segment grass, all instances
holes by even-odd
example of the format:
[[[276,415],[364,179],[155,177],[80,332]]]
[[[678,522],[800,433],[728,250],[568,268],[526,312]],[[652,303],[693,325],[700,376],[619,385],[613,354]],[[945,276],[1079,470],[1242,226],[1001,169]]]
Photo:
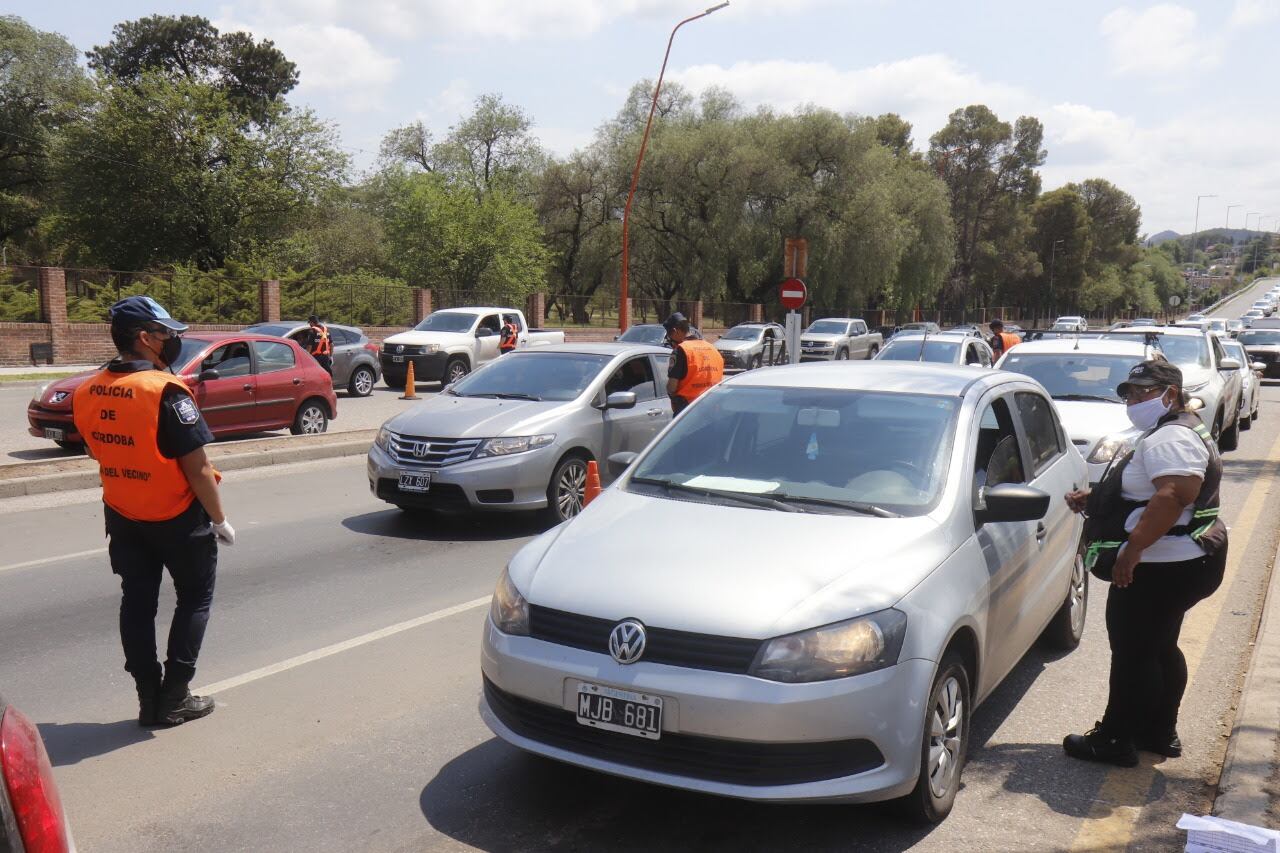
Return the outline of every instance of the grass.
[[[63,372],[30,372],[32,373],[0,374],[0,383],[11,382],[55,380],[67,377],[74,374]]]

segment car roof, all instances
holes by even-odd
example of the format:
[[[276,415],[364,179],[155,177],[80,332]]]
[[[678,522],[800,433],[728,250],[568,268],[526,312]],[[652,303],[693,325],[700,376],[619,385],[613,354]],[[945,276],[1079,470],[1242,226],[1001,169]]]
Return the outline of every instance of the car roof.
[[[439,309],[432,313],[514,313],[520,310],[510,307],[505,308],[486,306],[463,306],[459,307]]]
[[[850,322],[860,319],[862,318],[840,317],[821,317],[813,320],[810,324],[823,321]]]
[[[966,332],[958,331],[953,329],[936,332],[930,332],[927,336],[930,340],[941,339],[952,341],[957,341],[969,339],[978,340],[974,336]],[[924,339],[926,336],[923,332],[912,329],[901,331],[894,339]]]
[[[1205,331],[1197,327],[1185,326],[1132,326],[1125,329],[1107,333],[1114,334],[1158,333],[1166,335],[1189,336],[1201,337],[1206,335]]]
[[[760,328],[771,327],[781,325],[773,322],[748,322],[737,324],[731,328]]]
[[[738,374],[725,381],[726,386],[811,388],[961,396],[973,388],[984,388],[1024,378],[1019,375],[1002,371],[976,371],[970,366],[960,366],[931,363],[871,360],[873,361],[823,362],[762,368]]]
[[[1078,352],[1089,354],[1146,355],[1147,345],[1139,340],[1125,340],[1089,338],[1062,338],[1031,341],[1020,344],[1016,347],[1017,354],[1068,354]]]
[[[246,327],[245,331],[257,328],[272,326],[286,326],[298,328],[308,326],[309,322],[305,320],[281,320],[277,321],[267,321],[255,323]],[[325,326],[329,327],[354,331],[361,331],[360,327],[343,324],[322,321]]]
[[[644,353],[671,356],[671,350],[660,346],[630,342],[611,342],[580,342],[540,346],[516,350],[513,354],[518,355],[557,353],[591,354],[611,357],[625,353],[633,354]]]

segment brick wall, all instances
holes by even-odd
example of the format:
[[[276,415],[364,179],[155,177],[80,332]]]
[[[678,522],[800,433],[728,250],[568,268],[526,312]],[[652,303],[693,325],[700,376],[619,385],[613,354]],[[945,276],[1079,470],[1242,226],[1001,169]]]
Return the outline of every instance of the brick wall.
[[[0,327],[0,366],[21,366],[30,364],[30,352],[29,348],[32,343],[51,343],[50,324],[40,323],[2,323]]]

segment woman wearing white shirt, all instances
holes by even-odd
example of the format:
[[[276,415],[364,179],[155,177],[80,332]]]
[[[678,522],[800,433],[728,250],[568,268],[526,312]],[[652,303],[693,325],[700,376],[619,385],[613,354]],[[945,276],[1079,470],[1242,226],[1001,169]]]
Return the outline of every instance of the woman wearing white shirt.
[[[1223,538],[1210,556],[1200,538],[1216,521],[1221,464],[1215,443],[1197,417],[1187,412],[1180,369],[1161,359],[1136,365],[1117,390],[1134,425],[1145,431],[1122,473],[1120,497],[1132,506],[1123,525],[1128,537],[1116,556],[1106,608],[1106,622],[1112,652],[1108,703],[1102,719],[1085,735],[1068,735],[1063,748],[1072,757],[1127,766],[1136,766],[1138,749],[1170,757],[1182,755],[1176,730],[1178,710],[1187,682],[1187,667],[1177,643],[1185,611],[1217,589],[1225,566],[1225,528],[1218,527]],[[1090,492],[1084,489],[1065,496],[1072,511],[1084,513]]]

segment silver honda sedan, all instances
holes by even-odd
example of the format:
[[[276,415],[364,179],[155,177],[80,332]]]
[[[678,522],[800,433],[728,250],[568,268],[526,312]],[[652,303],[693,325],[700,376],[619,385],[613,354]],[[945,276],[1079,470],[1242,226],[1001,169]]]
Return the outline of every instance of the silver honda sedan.
[[[1085,620],[1087,577],[1077,553],[1082,521],[1067,510],[1062,494],[1087,482],[1085,463],[1066,436],[1042,387],[1022,375],[937,365],[876,361],[778,367],[741,374],[706,393],[640,454],[615,454],[609,462],[626,472],[579,516],[525,545],[501,574],[483,635],[481,715],[496,735],[523,749],[600,771],[654,783],[754,800],[867,802],[897,798],[920,820],[939,822],[952,808],[967,750],[973,709],[993,691],[1039,636],[1068,649],[1079,643]]]

